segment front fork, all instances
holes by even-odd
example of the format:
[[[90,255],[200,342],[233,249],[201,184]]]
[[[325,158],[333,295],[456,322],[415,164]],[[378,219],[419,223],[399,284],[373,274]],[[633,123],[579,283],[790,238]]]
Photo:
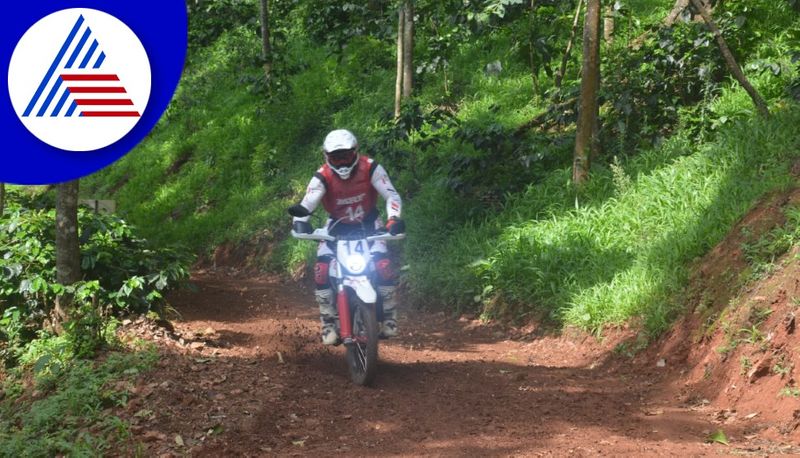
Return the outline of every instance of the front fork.
[[[353,343],[352,332],[352,321],[347,293],[342,282],[340,282],[337,289],[337,306],[340,324],[340,337],[345,345],[351,344]]]

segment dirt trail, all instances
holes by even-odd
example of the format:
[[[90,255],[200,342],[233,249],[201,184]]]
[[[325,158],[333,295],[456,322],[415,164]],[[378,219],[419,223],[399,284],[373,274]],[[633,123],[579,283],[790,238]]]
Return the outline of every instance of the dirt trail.
[[[745,454],[765,449],[745,440],[746,423],[723,426],[731,446],[704,443],[709,434],[720,428],[711,411],[678,391],[675,382],[683,367],[657,367],[656,360],[643,369],[610,357],[613,341],[600,345],[592,338],[523,336],[509,341],[505,330],[435,313],[407,310],[401,312],[402,337],[382,342],[379,374],[374,388],[360,388],[349,384],[341,347],[327,348],[318,343],[318,326],[312,292],[268,278],[240,279],[221,274],[198,274],[192,280],[199,290],[175,294],[170,300],[183,317],[175,326],[184,343],[164,346],[158,367],[139,383],[125,413],[134,424],[134,439],[145,443],[147,456],[266,456],[281,455],[422,456],[552,456],[641,455],[680,456]]]

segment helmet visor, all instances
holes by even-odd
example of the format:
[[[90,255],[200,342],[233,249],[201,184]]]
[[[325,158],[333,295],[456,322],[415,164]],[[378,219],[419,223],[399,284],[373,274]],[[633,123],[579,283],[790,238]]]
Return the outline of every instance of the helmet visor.
[[[339,167],[348,166],[352,165],[355,161],[356,157],[356,153],[355,149],[347,149],[343,150],[338,150],[328,153],[327,154],[328,161],[332,166],[337,168]]]

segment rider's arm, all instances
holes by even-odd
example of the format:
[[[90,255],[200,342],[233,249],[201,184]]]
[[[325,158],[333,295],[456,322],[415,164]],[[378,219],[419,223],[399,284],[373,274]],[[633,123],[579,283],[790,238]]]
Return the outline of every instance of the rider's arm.
[[[305,195],[300,204],[307,209],[311,213],[316,209],[322,200],[326,192],[326,188],[323,181],[316,174],[310,181]],[[301,221],[302,222],[309,222],[310,216],[305,217],[294,217],[293,222]]]
[[[400,219],[402,210],[402,199],[392,184],[386,171],[381,165],[377,165],[374,170],[371,177],[371,182],[373,186],[386,201],[387,218],[395,217]]]

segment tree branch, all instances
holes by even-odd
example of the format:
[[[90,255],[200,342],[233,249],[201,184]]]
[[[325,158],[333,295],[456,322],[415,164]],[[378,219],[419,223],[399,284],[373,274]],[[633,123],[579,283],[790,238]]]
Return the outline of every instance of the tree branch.
[[[765,117],[769,117],[769,111],[766,103],[754,87],[750,84],[729,48],[720,31],[707,10],[701,0],[691,0],[692,4],[698,11],[706,24],[715,36],[719,48],[723,56],[730,71],[734,77],[742,86],[751,98],[759,113]]]
[[[579,20],[581,8],[584,0],[578,0],[570,36],[566,49],[564,53],[559,71],[556,76],[555,81],[555,87],[560,90],[562,82],[565,73],[568,60],[574,41]]]

